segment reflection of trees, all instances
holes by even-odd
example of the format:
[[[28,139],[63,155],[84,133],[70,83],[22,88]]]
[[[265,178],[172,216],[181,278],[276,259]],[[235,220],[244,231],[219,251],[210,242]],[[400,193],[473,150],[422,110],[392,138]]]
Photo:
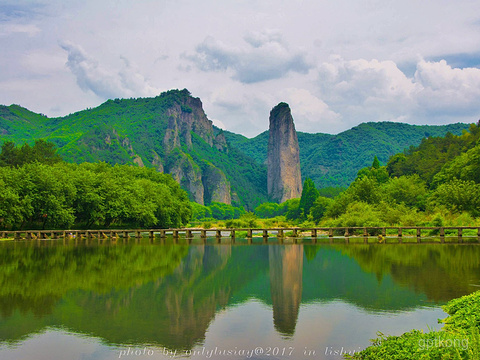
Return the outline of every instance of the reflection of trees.
[[[270,286],[273,308],[273,317],[275,328],[281,333],[285,335],[293,335],[295,330],[301,300],[302,290],[303,256],[303,245],[297,246],[269,246],[269,264]]]
[[[470,286],[472,279],[478,279],[480,272],[480,246],[474,245],[411,245],[405,244],[403,245],[369,246],[350,246],[340,247],[342,252],[355,259],[364,270],[375,274],[380,281],[385,274],[390,274],[395,282],[413,289],[417,292],[425,293],[430,301],[447,301],[470,293],[477,289]]]
[[[37,247],[32,243],[11,243],[0,244],[0,339],[14,340],[48,326],[68,328],[73,331],[95,335],[115,344],[152,344],[174,349],[189,349],[204,339],[208,327],[218,310],[236,302],[242,302],[253,296],[267,303],[272,303],[274,325],[277,331],[286,336],[294,335],[301,302],[342,300],[372,311],[410,309],[424,303],[425,295],[434,300],[447,300],[476,290],[468,285],[471,279],[478,279],[480,267],[480,246],[450,245],[379,245],[319,246],[313,245],[221,246],[161,246],[146,244],[103,246],[47,246]]]
[[[45,315],[51,313],[57,301],[71,290],[79,290],[94,291],[100,294],[110,292],[112,288],[121,289],[127,289],[153,280],[173,272],[183,258],[188,252],[188,246],[170,246],[162,247],[137,244],[122,246],[87,246],[81,245],[55,246],[56,242],[42,242],[40,247],[35,243],[19,244],[8,242],[0,245],[0,261],[2,265],[0,273],[0,312],[3,316],[8,316],[16,309],[26,312],[30,311],[38,315]]]

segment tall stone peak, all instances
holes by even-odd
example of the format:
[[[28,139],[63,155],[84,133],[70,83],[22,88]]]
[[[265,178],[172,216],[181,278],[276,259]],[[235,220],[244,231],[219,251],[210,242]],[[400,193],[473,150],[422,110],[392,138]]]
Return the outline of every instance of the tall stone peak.
[[[288,104],[281,102],[271,110],[269,121],[269,136],[267,166],[268,167],[267,184],[268,194],[271,200],[281,202],[294,198],[300,198],[302,190],[298,140],[290,108]]]

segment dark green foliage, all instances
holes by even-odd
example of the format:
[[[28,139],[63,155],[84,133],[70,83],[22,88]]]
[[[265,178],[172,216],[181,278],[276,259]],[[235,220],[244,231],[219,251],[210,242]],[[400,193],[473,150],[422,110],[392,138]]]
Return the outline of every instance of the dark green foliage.
[[[451,164],[449,169],[445,169],[443,176],[450,179],[456,175],[468,177],[475,177],[478,161],[478,149],[473,151],[477,146],[480,136],[479,124],[471,124],[468,132],[464,131],[462,135],[455,136],[451,133],[447,133],[444,137],[438,137],[424,138],[418,146],[412,146],[403,154],[396,155],[390,159],[387,165],[387,169],[391,177],[397,176],[417,174],[429,185],[431,185],[435,175],[439,173],[446,164],[451,162],[455,159],[457,160]],[[462,166],[467,166],[467,170],[461,175],[462,171]],[[469,150],[473,150],[467,155]]]
[[[32,146],[26,143],[20,147],[15,147],[15,144],[11,141],[7,141],[3,143],[0,155],[0,166],[19,166],[30,163],[37,162],[45,164],[54,164],[62,161],[62,158],[57,153],[56,146],[52,143],[41,139],[34,142],[36,143]]]
[[[318,191],[315,187],[314,183],[311,179],[307,178],[304,182],[301,196],[299,206],[299,212],[300,210],[299,218],[305,220],[309,214],[312,207],[315,201],[319,195]]]
[[[319,195],[328,198],[333,198],[337,196],[342,192],[346,190],[346,188],[344,187],[328,187],[324,188],[318,189]]]

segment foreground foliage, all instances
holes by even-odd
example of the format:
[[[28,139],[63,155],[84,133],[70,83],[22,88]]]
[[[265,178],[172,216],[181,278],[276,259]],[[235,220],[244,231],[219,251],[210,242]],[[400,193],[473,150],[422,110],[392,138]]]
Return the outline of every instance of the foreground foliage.
[[[433,331],[426,333],[417,330],[413,330],[400,336],[386,336],[381,333],[377,339],[372,340],[372,345],[361,352],[351,356],[345,355],[347,359],[367,360],[386,359],[396,360],[437,359],[448,360],[446,359],[475,360],[480,358],[480,291],[451,301],[442,308],[450,316],[443,320],[444,326],[440,331]]]

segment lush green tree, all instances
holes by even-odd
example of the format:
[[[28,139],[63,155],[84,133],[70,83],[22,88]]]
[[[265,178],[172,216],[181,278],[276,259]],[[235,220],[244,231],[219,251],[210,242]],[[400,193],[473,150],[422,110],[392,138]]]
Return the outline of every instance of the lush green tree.
[[[290,199],[286,201],[281,204],[285,211],[285,215],[287,220],[294,220],[299,218],[300,214],[301,211],[299,207],[300,205],[300,199],[298,198],[293,198],[295,199]]]
[[[318,196],[310,210],[310,215],[312,219],[318,223],[324,216],[326,214],[328,207],[332,204],[334,200],[332,199],[321,196]]]
[[[283,214],[281,213],[284,208],[279,204],[270,202],[266,202],[261,204],[255,208],[254,212],[258,217],[263,218],[270,218],[281,215]]]
[[[318,191],[316,188],[314,182],[310,178],[306,178],[304,182],[301,196],[299,206],[299,212],[300,210],[299,218],[306,219],[309,213],[312,206],[319,195]]]
[[[430,200],[432,205],[445,205],[453,211],[458,212],[466,211],[472,214],[472,216],[480,216],[480,184],[478,184],[473,181],[467,181],[456,179],[454,179],[438,186],[433,193]]]
[[[413,175],[397,177],[390,179],[388,183],[383,184],[381,187],[382,192],[388,200],[392,200],[398,204],[404,204],[410,207],[415,207],[423,209],[425,205],[424,202],[427,195],[427,188],[425,182],[416,174]]]
[[[191,202],[192,212],[192,219],[195,220],[201,220],[205,219],[212,218],[212,213],[209,207],[193,202]]]

